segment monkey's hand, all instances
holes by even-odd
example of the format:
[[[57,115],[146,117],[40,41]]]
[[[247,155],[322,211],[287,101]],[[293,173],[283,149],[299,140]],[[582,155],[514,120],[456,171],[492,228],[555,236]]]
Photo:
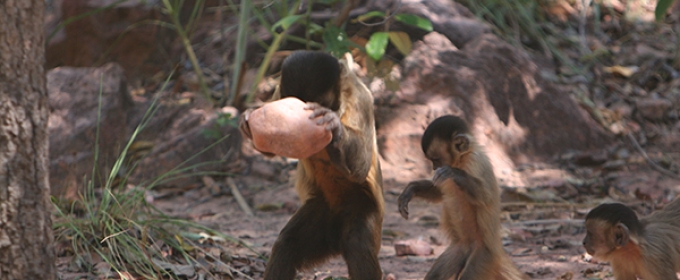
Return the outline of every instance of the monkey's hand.
[[[413,198],[414,194],[413,190],[411,187],[412,182],[411,184],[410,182],[409,184],[400,195],[398,198],[398,209],[401,215],[404,219],[408,219],[409,215],[408,209],[408,205],[411,199]]]
[[[447,179],[451,179],[458,184],[461,178],[462,179],[468,176],[464,170],[446,165],[441,167],[436,170],[432,180],[435,185],[440,185],[444,183]]]
[[[438,188],[434,186],[432,181],[428,180],[419,180],[415,181],[411,181],[404,190],[403,190],[398,199],[398,209],[400,213],[404,219],[408,219],[409,214],[408,209],[408,205],[413,197],[419,197],[431,202],[437,202],[441,200],[442,194]]]
[[[317,119],[317,125],[325,125],[326,130],[331,131],[333,136],[332,141],[336,142],[342,138],[343,132],[343,127],[340,120],[339,116],[333,111],[316,103],[312,102],[307,102],[305,108],[307,110],[311,110],[313,111],[309,118],[312,119]]]
[[[251,108],[245,111],[240,115],[239,120],[239,129],[243,135],[244,136],[249,139],[252,139],[252,135],[248,122],[248,120],[250,113],[255,109]]]

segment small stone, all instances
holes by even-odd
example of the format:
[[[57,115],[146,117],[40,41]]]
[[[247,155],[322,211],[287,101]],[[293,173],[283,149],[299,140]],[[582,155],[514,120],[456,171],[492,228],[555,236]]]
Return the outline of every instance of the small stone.
[[[395,256],[413,255],[420,256],[425,256],[433,254],[433,248],[426,242],[422,240],[417,239],[415,240],[407,240],[395,242],[394,246],[395,250]]]
[[[638,99],[636,102],[636,106],[641,115],[645,118],[651,120],[662,120],[664,117],[667,110],[672,106],[672,102],[666,99],[658,98],[646,98],[642,99]]]

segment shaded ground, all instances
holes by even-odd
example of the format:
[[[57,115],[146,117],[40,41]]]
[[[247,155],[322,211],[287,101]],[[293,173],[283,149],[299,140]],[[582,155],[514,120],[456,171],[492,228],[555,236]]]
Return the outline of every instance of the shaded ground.
[[[544,198],[538,202],[518,202],[514,189],[505,189],[503,221],[505,248],[521,271],[528,273],[532,279],[612,279],[609,265],[586,261],[581,243],[584,233],[581,220],[588,209],[602,201],[599,197],[631,203],[639,213],[649,213],[654,206],[632,195],[636,189],[658,201],[680,191],[680,180],[665,177],[653,170],[645,162],[632,163],[618,171],[608,174],[614,180],[605,187],[595,184],[578,188],[558,183],[564,180],[564,171],[552,168],[528,169],[522,172],[538,180],[545,180],[544,186],[529,189],[527,193]],[[189,218],[238,238],[250,245],[258,252],[267,255],[280,230],[291,216],[295,206],[299,206],[295,192],[289,184],[272,182],[250,178],[236,177],[237,181],[247,182],[247,186],[241,185],[243,194],[256,208],[268,205],[286,205],[279,209],[271,211],[256,211],[254,217],[247,217],[231,195],[211,196],[207,187],[196,187],[165,199],[157,199],[154,204],[171,215]],[[380,259],[385,275],[392,274],[398,279],[422,279],[438,255],[445,249],[447,242],[436,225],[440,207],[420,201],[413,201],[410,208],[411,218],[405,221],[397,212],[396,199],[404,186],[386,182],[385,187],[386,212],[383,227],[383,238]],[[395,256],[394,241],[420,238],[432,244],[435,253],[430,256]],[[324,279],[328,276],[346,277],[346,266],[340,257],[303,274],[301,279]],[[234,256],[247,257],[250,263],[237,268],[259,279],[265,264],[256,260],[254,254],[245,248],[233,248]],[[568,192],[578,191],[582,200],[589,192],[592,196],[589,202],[565,202],[569,197]],[[583,172],[590,168],[579,168]]]

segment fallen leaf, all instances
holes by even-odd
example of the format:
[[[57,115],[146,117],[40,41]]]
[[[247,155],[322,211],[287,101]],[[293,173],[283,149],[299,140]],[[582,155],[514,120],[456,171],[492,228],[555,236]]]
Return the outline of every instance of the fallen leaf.
[[[639,67],[637,66],[630,66],[626,67],[626,66],[615,65],[615,66],[608,67],[604,67],[603,69],[604,71],[609,73],[627,78],[631,77],[634,74],[639,71]]]

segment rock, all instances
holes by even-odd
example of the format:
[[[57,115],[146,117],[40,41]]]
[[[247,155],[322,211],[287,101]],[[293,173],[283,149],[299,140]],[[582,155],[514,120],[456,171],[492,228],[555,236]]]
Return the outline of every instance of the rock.
[[[395,250],[395,255],[398,256],[412,255],[421,256],[427,256],[433,254],[434,250],[428,243],[422,240],[416,239],[407,240],[395,242],[394,246]]]
[[[233,172],[233,163],[237,164],[237,160],[241,154],[240,150],[242,139],[237,127],[219,120],[219,118],[228,117],[218,115],[216,110],[195,108],[190,104],[166,104],[157,110],[157,113],[136,139],[140,141],[149,141],[154,143],[153,148],[141,160],[133,171],[130,180],[134,183],[157,178],[178,167],[184,168],[194,166],[175,176],[171,179],[165,180],[162,184],[180,186],[200,180],[200,176],[180,176],[200,172]],[[148,106],[150,101],[137,103],[136,115],[142,114]],[[139,118],[135,118],[136,122],[131,122],[131,128],[137,126]],[[230,116],[232,124],[236,116]],[[231,111],[223,109],[219,111]]]
[[[644,98],[636,100],[636,108],[644,118],[651,120],[662,120],[665,115],[667,110],[672,107],[672,102],[666,99],[660,98]]]
[[[55,35],[46,43],[46,64],[48,69],[59,66],[71,66],[84,67],[114,61],[122,66],[129,79],[141,74],[157,73],[166,58],[162,56],[164,52],[158,52],[159,48],[170,45],[175,35],[173,31],[156,24],[136,24],[145,21],[161,20],[160,10],[155,8],[146,1],[140,0],[123,1],[105,9],[115,1],[109,0],[69,0],[65,1],[55,0],[54,9],[60,9],[51,13],[52,19],[47,21],[46,28],[48,36],[56,31]],[[88,16],[70,23],[59,30],[57,24],[64,20],[98,10],[95,15]]]
[[[112,63],[99,68],[84,68],[62,67],[47,72],[47,87],[51,112],[48,125],[49,130],[50,180],[52,195],[59,196],[76,194],[77,189],[86,185],[82,180],[84,176],[91,177],[93,166],[97,166],[98,176],[94,180],[97,185],[99,179],[108,177],[108,172],[118,157],[127,135],[126,126],[128,111],[132,105],[123,71],[119,65]],[[99,142],[99,161],[94,164],[94,156],[97,125],[100,131]],[[101,106],[101,122],[97,119],[100,94],[102,99]]]
[[[247,119],[252,136],[253,144],[255,148],[263,152],[267,152],[287,157],[298,158],[307,158],[320,151],[328,145],[332,139],[332,133],[316,123],[317,119],[310,119],[311,110],[305,110],[305,103],[299,99],[295,98],[285,98],[267,104],[251,112]]]

